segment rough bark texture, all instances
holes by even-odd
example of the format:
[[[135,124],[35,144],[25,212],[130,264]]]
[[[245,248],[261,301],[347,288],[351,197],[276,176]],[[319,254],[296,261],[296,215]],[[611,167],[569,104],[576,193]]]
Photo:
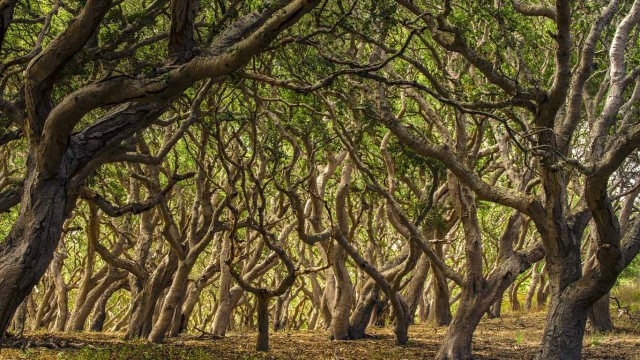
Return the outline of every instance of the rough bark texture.
[[[62,232],[62,226],[71,209],[69,205],[75,203],[75,198],[69,197],[64,181],[59,179],[51,179],[32,168],[26,181],[21,203],[21,209],[18,219],[7,237],[0,247],[0,334],[4,334],[16,310],[45,272],[52,259]]]
[[[433,275],[434,279],[433,288],[433,297],[432,304],[430,308],[433,320],[436,326],[448,326],[452,320],[452,316],[450,308],[450,294],[446,277],[434,267],[433,269]]]
[[[435,359],[442,360],[469,360],[473,359],[472,352],[472,337],[474,332],[484,313],[479,311],[470,303],[461,299],[461,303],[449,327]],[[463,294],[463,299],[466,297]]]
[[[268,297],[264,296],[256,296],[257,300],[258,328],[258,333],[256,349],[258,351],[269,351],[269,313],[268,306],[269,301]]]
[[[354,311],[350,318],[349,335],[349,339],[361,339],[365,337],[365,331],[370,321],[374,309],[379,299],[380,290],[372,281],[366,285],[361,294],[362,300],[358,302]]]
[[[589,311],[588,316],[589,323],[592,330],[598,332],[602,333],[606,333],[610,332],[614,330],[613,322],[610,311],[610,296],[608,292],[607,294],[594,303]]]

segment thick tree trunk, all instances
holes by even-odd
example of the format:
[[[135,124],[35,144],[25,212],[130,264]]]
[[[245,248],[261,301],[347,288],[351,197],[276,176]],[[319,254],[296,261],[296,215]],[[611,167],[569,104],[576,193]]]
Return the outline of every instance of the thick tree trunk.
[[[409,315],[409,309],[407,304],[405,300],[397,293],[397,301],[399,304],[399,310],[397,307],[397,302],[394,308],[396,325],[395,323],[394,332],[396,340],[396,345],[405,345],[408,341],[408,329],[411,323],[411,318]]]
[[[181,309],[177,309],[177,305],[179,304],[184,293],[184,285],[187,281],[192,266],[193,265],[183,261],[179,265],[170,287],[166,296],[161,310],[149,336],[149,341],[156,343],[163,343],[165,335],[170,326],[176,312],[177,311],[181,312]]]
[[[600,289],[606,289],[602,295],[608,291],[607,285],[612,286],[615,279],[609,284],[595,279],[591,279],[578,283],[582,276],[581,252],[575,234],[568,232],[555,232],[556,236],[566,237],[565,241],[573,245],[555,254],[547,253],[546,262],[549,275],[550,299],[541,346],[535,358],[537,360],[577,360],[581,359],[582,342],[586,325],[587,316],[590,306],[597,298],[590,300],[584,296],[585,290],[589,289],[589,296],[593,296]]]
[[[415,315],[418,307],[421,302],[426,280],[430,266],[430,262],[428,258],[425,254],[421,254],[415,268],[414,273],[407,287],[405,292],[408,304],[408,315],[411,323],[414,323]]]
[[[365,285],[362,296],[364,297],[357,305],[350,319],[349,338],[352,339],[360,339],[365,337],[365,331],[370,321],[374,308],[378,302],[380,291],[379,287],[373,284],[373,281]]]
[[[186,293],[188,285],[188,278],[182,285],[180,298],[176,306],[176,308],[169,332],[169,337],[175,337],[179,335],[183,330],[183,323],[185,328],[187,321],[184,317],[184,305],[186,298]]]
[[[541,347],[538,352],[535,359],[540,360],[579,360],[581,357],[582,343],[587,318],[588,308],[584,306],[578,306],[575,299],[571,299],[570,296],[563,296],[562,300],[554,299],[550,303]]]
[[[104,323],[106,319],[106,306],[109,300],[114,293],[123,287],[126,283],[126,279],[122,279],[118,281],[111,284],[107,289],[100,297],[96,303],[93,313],[92,320],[90,326],[90,331],[95,332],[101,332],[103,329]]]
[[[307,325],[307,330],[312,330],[316,329],[318,325],[318,321],[320,312],[317,308],[313,308],[310,318]],[[301,325],[303,320],[301,318]]]
[[[274,312],[274,323],[273,327],[274,331],[284,330],[287,325],[288,317],[288,307],[290,299],[291,292],[289,288],[283,295],[277,297]]]
[[[189,321],[197,303],[198,303],[201,293],[204,288],[204,286],[210,277],[207,277],[205,281],[200,282],[201,278],[189,286],[187,290],[187,295],[182,307],[182,311],[180,328],[178,332],[175,336],[187,330]]]
[[[475,330],[486,310],[480,306],[475,306],[473,301],[460,299],[461,301],[450,325],[436,357],[437,360],[469,360],[473,359],[472,352],[472,337]]]
[[[230,240],[225,237],[223,241],[219,259],[220,263],[220,280],[219,291],[220,297],[217,310],[213,322],[213,335],[220,337],[224,337],[229,326],[229,320],[231,316],[232,304],[231,294],[232,278],[225,260],[229,258],[231,245]]]
[[[330,329],[333,321],[333,305],[335,304],[336,294],[336,279],[334,273],[333,268],[328,268],[325,274],[326,281],[322,296],[320,300],[321,302],[322,328],[325,329]]]
[[[433,294],[433,303],[431,307],[434,322],[436,326],[448,326],[452,320],[452,316],[450,308],[450,294],[446,278],[443,274],[434,267],[433,270],[434,277]]]
[[[141,337],[144,318],[143,317],[144,308],[147,306],[145,293],[149,292],[150,290],[141,280],[130,274],[129,279],[131,294],[131,302],[129,308],[129,320],[126,334],[125,335],[125,339],[131,339]]]
[[[18,218],[6,238],[0,245],[0,335],[5,333],[17,309],[41,278],[47,269],[50,263],[61,236],[63,223],[75,201],[75,197],[71,196],[66,188],[66,182],[62,174],[52,179],[48,179],[36,171],[31,171],[25,180]]]
[[[327,279],[332,279],[330,283],[328,280],[322,295],[321,300],[320,315],[321,313],[322,320],[316,328],[330,329],[332,321],[332,308],[331,306],[332,302],[330,299],[336,297],[334,296],[335,290],[335,282],[333,279],[333,275],[329,276],[327,273]]]
[[[319,283],[318,278],[318,274],[314,273],[309,274],[309,279],[311,286],[311,294],[310,299],[313,305],[313,312],[308,324],[308,329],[315,329],[320,327],[319,323],[319,319],[323,308],[322,303],[322,294],[323,290]],[[310,266],[315,266],[314,262],[310,262]],[[330,321],[327,322],[330,324]],[[310,255],[313,256],[313,254]],[[330,317],[330,311],[329,314]]]
[[[268,311],[269,298],[265,296],[259,294],[256,296],[257,300],[258,326],[257,342],[256,349],[258,351],[269,351],[269,309]]]
[[[331,327],[331,336],[333,340],[349,340],[349,322],[352,305],[354,300],[352,283],[346,267],[346,252],[336,243],[336,255],[334,258],[334,270],[336,282],[336,294],[335,303],[333,309]]]
[[[593,331],[603,333],[613,331],[613,324],[610,313],[609,304],[609,292],[592,305],[588,313],[588,323],[592,332]],[[598,264],[596,260],[598,249],[598,231],[595,223],[591,222],[590,224],[591,238],[589,249],[585,256],[585,260],[582,267],[582,273],[585,274]]]
[[[614,329],[613,323],[610,312],[610,296],[608,292],[606,295],[593,304],[588,313],[588,319],[592,330],[603,333],[610,332]]]
[[[224,337],[227,331],[231,329],[232,312],[237,305],[244,293],[243,289],[236,285],[228,293],[227,298],[223,298],[223,294],[221,291],[219,304],[214,318],[213,327],[213,335],[220,337]]]
[[[172,275],[177,267],[177,258],[172,251],[166,259],[158,267],[151,276],[142,284],[135,284],[140,280],[134,279],[134,286],[139,288],[135,292],[131,291],[133,299],[131,315],[125,339],[142,338],[146,338],[150,334],[153,324],[153,316],[157,302],[161,294],[168,285]]]
[[[108,273],[95,288],[91,290],[87,296],[85,303],[80,306],[76,311],[74,311],[68,322],[66,329],[68,331],[80,331],[84,330],[86,321],[94,308],[99,299],[108,289],[111,286],[118,281],[126,277],[126,273],[113,268],[111,268]]]

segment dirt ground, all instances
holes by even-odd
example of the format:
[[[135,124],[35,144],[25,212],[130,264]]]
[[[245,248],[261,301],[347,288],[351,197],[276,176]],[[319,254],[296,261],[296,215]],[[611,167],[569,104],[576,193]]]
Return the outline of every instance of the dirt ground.
[[[214,340],[190,335],[170,340],[166,345],[154,345],[141,341],[122,341],[122,334],[80,334],[73,336],[66,334],[26,334],[32,344],[43,344],[54,348],[30,347],[24,349],[2,349],[0,359],[88,359],[92,360],[181,359],[365,359],[375,360],[432,359],[445,332],[445,328],[437,329],[427,324],[421,324],[410,327],[410,342],[404,346],[395,346],[391,328],[370,328],[371,338],[355,341],[329,341],[325,331],[284,331],[271,334],[271,351],[265,354],[254,351],[255,333],[230,333],[226,338]],[[474,340],[474,353],[477,359],[532,359],[541,336],[544,314],[509,315],[501,319],[484,320],[476,332]],[[583,359],[640,359],[640,324],[625,323],[623,319],[616,319],[617,331],[611,334],[586,334],[584,341]]]

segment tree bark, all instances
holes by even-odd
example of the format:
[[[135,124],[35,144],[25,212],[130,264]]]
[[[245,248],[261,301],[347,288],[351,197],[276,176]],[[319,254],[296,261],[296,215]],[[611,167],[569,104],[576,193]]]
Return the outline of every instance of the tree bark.
[[[433,267],[433,275],[434,279],[433,286],[433,303],[430,309],[432,312],[434,324],[439,327],[443,326],[447,326],[451,323],[452,317],[450,306],[450,294],[446,277],[440,271]]]
[[[141,338],[147,338],[152,330],[153,322],[153,316],[159,297],[166,287],[170,285],[171,276],[176,271],[178,260],[174,253],[170,252],[160,265],[156,269],[150,277],[141,284],[135,285],[138,280],[134,278],[134,286],[141,288],[132,293],[132,306],[131,315],[125,339]]]
[[[103,329],[104,323],[106,319],[106,307],[107,303],[114,293],[122,288],[126,285],[126,279],[124,278],[120,280],[111,284],[100,297],[96,303],[93,313],[93,315],[89,330],[93,332],[101,332]]]
[[[375,285],[373,281],[369,281],[364,287],[362,295],[364,297],[362,301],[359,301],[350,319],[349,338],[352,339],[360,339],[365,337],[365,331],[379,298],[380,291],[379,287]]]
[[[610,332],[614,330],[613,322],[610,311],[610,296],[608,292],[606,295],[601,298],[595,303],[591,307],[588,314],[588,318],[591,329],[597,332],[604,333]]]
[[[525,300],[524,308],[527,312],[531,311],[533,299],[534,295],[535,295],[535,291],[540,281],[540,274],[537,270],[535,264],[532,268],[532,277],[527,294]]]
[[[226,260],[230,255],[231,244],[229,239],[226,236],[223,240],[219,259],[220,265],[219,304],[214,319],[212,332],[214,336],[224,337],[228,328],[233,305],[231,291],[232,279]]]
[[[333,307],[331,327],[331,336],[333,340],[349,340],[349,322],[351,310],[353,302],[353,287],[346,265],[346,252],[341,248],[339,244],[334,244],[334,262],[333,266],[336,283],[336,290],[335,303]]]
[[[501,317],[501,313],[503,298],[504,294],[503,294],[498,297],[498,298],[491,306],[488,312],[487,313],[488,318],[492,319],[495,318],[499,318]]]
[[[549,307],[542,344],[536,356],[536,360],[556,360],[573,359],[577,360],[581,358],[582,344],[587,317],[588,309],[584,304],[578,304],[575,298],[571,298],[570,294],[566,294],[560,302],[559,296],[551,300]]]
[[[25,183],[20,212],[16,222],[0,247],[0,334],[4,334],[15,312],[22,302],[26,298],[48,268],[61,236],[63,224],[71,209],[71,205],[75,203],[75,196],[69,194],[64,180],[58,177],[51,179],[34,169],[29,172]]]
[[[265,351],[265,352],[269,350],[269,312],[268,308],[269,298],[261,294],[256,294],[257,302],[258,324],[258,330],[256,350],[259,351]]]
[[[66,323],[68,319],[68,289],[63,277],[62,270],[64,263],[64,259],[67,257],[66,250],[62,250],[55,253],[51,268],[55,289],[56,287],[56,299],[58,312],[54,327],[54,330],[60,332],[64,331]],[[60,245],[64,247],[64,244]]]
[[[472,336],[484,313],[480,307],[476,307],[473,301],[471,301],[464,296],[447,331],[444,339],[436,356],[436,360],[469,360],[473,359],[472,352]]]
[[[425,254],[421,254],[414,270],[414,273],[406,289],[406,291],[408,302],[408,310],[411,324],[415,322],[415,317],[417,309],[421,301],[430,266],[429,258]]]
[[[28,297],[21,305],[18,310],[14,318],[14,330],[16,335],[21,336],[24,332],[28,313],[27,311],[27,307]]]
[[[178,265],[178,269],[174,276],[167,294],[164,299],[164,302],[159,314],[158,318],[154,325],[150,334],[148,340],[155,343],[163,343],[165,335],[170,326],[176,311],[181,312],[181,309],[177,309],[177,306],[183,294],[183,285],[188,280],[188,276],[191,269],[192,265],[184,261]]]

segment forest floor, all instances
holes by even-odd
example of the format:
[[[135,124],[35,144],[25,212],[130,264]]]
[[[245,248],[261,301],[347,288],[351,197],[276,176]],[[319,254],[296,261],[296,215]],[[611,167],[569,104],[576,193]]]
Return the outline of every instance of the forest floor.
[[[324,331],[283,331],[271,334],[271,352],[259,353],[253,350],[255,343],[255,333],[229,333],[226,338],[216,340],[189,335],[174,339],[163,345],[155,345],[142,341],[122,341],[122,334],[106,334],[100,333],[72,335],[68,334],[30,333],[25,336],[33,344],[50,344],[50,347],[62,346],[61,348],[29,347],[25,350],[4,348],[0,353],[0,359],[79,359],[102,360],[173,359],[366,359],[374,360],[427,359],[433,358],[445,333],[445,328],[437,329],[427,323],[410,327],[410,342],[404,346],[395,346],[392,328],[369,328],[371,338],[355,341],[330,341]],[[510,314],[501,319],[484,319],[475,334],[473,349],[477,359],[532,359],[541,338],[544,317],[543,313],[521,315]],[[621,318],[616,320],[616,331],[611,334],[586,334],[584,341],[583,359],[640,359],[640,324],[628,322]]]

